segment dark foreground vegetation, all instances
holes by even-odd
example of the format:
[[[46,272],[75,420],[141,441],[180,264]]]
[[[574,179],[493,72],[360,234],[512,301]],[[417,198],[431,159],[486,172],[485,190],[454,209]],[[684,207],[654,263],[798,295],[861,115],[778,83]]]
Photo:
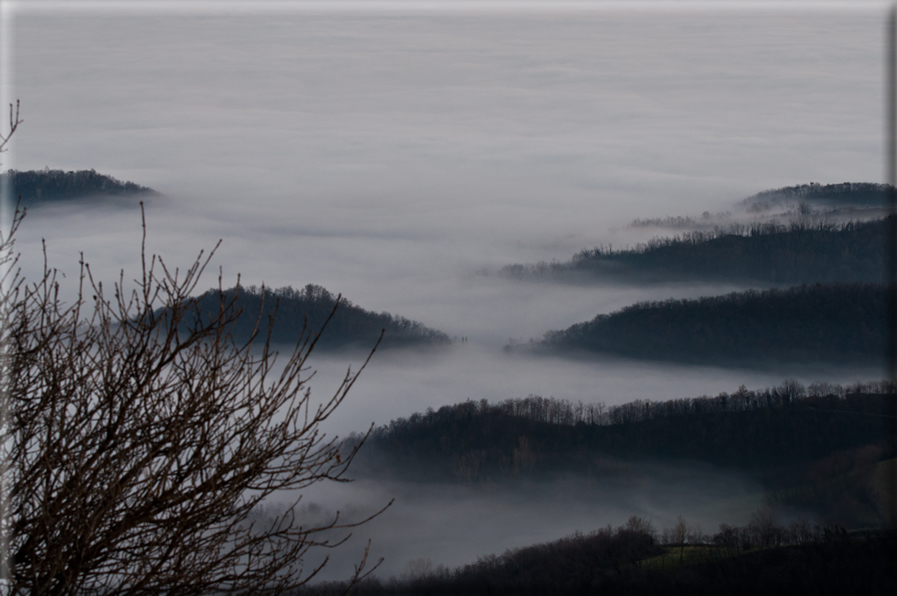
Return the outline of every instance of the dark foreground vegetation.
[[[692,532],[680,517],[680,525],[663,533],[678,541],[673,543],[658,536],[649,521],[636,517],[615,530],[610,527],[588,534],[576,534],[553,542],[509,550],[502,554],[480,557],[473,563],[452,569],[427,565],[427,561],[413,561],[409,573],[399,578],[381,579],[372,576],[355,587],[354,594],[375,596],[400,595],[416,596],[502,594],[564,595],[577,594],[700,594],[789,594],[797,596],[807,594],[892,594],[897,586],[892,564],[897,551],[897,540],[892,533],[880,532],[848,533],[842,530],[813,527],[801,520],[782,527],[759,512],[747,527],[735,527],[720,523],[720,531],[712,536]],[[297,595],[333,595],[345,593],[350,586],[344,582],[303,587]]]
[[[539,279],[577,282],[595,280],[640,282],[693,281],[698,280],[779,284],[795,284],[825,282],[882,282],[887,231],[886,220],[880,219],[875,221],[832,223],[827,222],[778,224],[773,223],[735,224],[706,231],[687,232],[670,237],[655,238],[634,248],[618,249],[602,247],[582,251],[567,262],[507,265],[501,270],[502,274],[517,279]]]
[[[885,286],[878,284],[817,284],[784,290],[748,291],[698,299],[641,302],[559,331],[549,331],[541,341],[516,347],[544,352],[587,351],[635,358],[722,365],[765,365],[783,363],[841,362],[879,365],[885,352],[887,292]]]
[[[22,205],[29,206],[49,202],[67,201],[87,197],[112,197],[143,196],[156,193],[152,189],[138,185],[132,182],[122,182],[110,176],[102,175],[93,170],[71,171],[54,170],[18,171],[10,169],[0,177],[4,183],[8,181],[12,197],[21,197]]]
[[[203,321],[208,321],[209,317],[220,312],[222,301],[241,313],[229,329],[237,343],[248,342],[257,326],[263,341],[271,323],[271,342],[278,344],[296,344],[304,334],[320,332],[326,322],[326,332],[319,336],[316,347],[324,350],[352,346],[370,350],[384,332],[380,348],[448,344],[451,340],[446,334],[400,316],[368,311],[343,298],[339,298],[322,287],[310,284],[300,289],[285,287],[274,290],[252,286],[231,288],[224,291],[210,290],[195,299],[195,304],[203,314]]]
[[[858,384],[847,388],[826,384],[803,385],[789,380],[781,386],[754,392],[743,387],[733,394],[655,402],[641,400],[614,407],[533,396],[496,403],[470,401],[397,420],[375,430],[356,459],[355,473],[431,482],[492,483],[522,477],[549,477],[564,474],[625,478],[639,473],[638,462],[698,462],[748,472],[766,487],[770,503],[816,511],[824,522],[851,527],[875,527],[883,522],[884,464],[892,455],[887,448],[889,401],[897,397],[889,382]]]

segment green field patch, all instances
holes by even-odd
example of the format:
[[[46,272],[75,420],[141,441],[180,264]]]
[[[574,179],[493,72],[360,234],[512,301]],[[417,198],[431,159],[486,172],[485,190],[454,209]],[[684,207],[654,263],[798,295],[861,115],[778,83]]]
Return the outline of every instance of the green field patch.
[[[682,568],[730,558],[749,551],[741,551],[737,549],[710,545],[689,545],[681,546],[663,546],[663,553],[641,561],[638,565],[644,569],[652,569],[664,572],[674,572]]]

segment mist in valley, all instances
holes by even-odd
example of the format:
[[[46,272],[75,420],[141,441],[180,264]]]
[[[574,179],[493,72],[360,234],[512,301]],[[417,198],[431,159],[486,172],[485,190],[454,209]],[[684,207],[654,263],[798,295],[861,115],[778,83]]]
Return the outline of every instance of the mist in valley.
[[[406,278],[383,264],[400,258],[396,239],[367,239],[360,257],[369,262],[364,267],[351,263],[351,256],[332,256],[324,264],[314,259],[290,259],[284,255],[302,254],[302,239],[260,236],[255,242],[252,254],[230,254],[228,243],[250,243],[236,236],[225,238],[197,291],[217,287],[220,266],[225,289],[236,283],[238,271],[243,284],[268,280],[260,270],[272,270],[271,287],[317,283],[366,309],[396,313],[448,333],[454,340],[450,346],[377,351],[345,403],[329,422],[332,431],[343,435],[414,413],[471,399],[496,401],[533,395],[612,405],[640,399],[663,400],[733,391],[743,384],[750,388],[773,387],[788,377],[806,384],[821,381],[844,384],[881,377],[878,366],[783,366],[760,369],[715,367],[632,360],[607,356],[558,357],[504,352],[509,340],[524,342],[541,338],[546,331],[560,329],[640,301],[723,294],[744,288],[728,284],[668,284],[583,286],[517,282],[497,276],[479,275],[455,261],[452,267],[423,268]],[[68,207],[31,210],[17,240],[24,270],[34,272],[42,265],[41,241],[46,240],[49,263],[64,272],[63,287],[74,290],[81,250],[96,279],[116,282],[123,268],[127,287],[139,274],[140,214],[136,209],[101,210]],[[187,267],[202,250],[215,246],[212,235],[190,232],[190,223],[172,206],[150,202],[147,206],[147,250],[161,255],[169,266]],[[349,366],[356,370],[369,354],[366,350],[316,351],[308,363],[317,372],[311,386],[322,399],[333,392]],[[339,251],[346,238],[314,240],[318,252]],[[292,278],[273,272],[279,266],[313,271],[310,275]],[[443,247],[420,242],[411,253],[420,258],[423,251],[440,252]],[[376,269],[396,277],[385,280],[377,279]],[[170,254],[192,236],[198,236],[190,245]]]
[[[400,576],[426,563],[454,567],[474,562],[479,557],[564,537],[578,531],[585,533],[611,525],[616,527],[624,524],[634,514],[650,520],[658,531],[674,526],[681,514],[691,526],[712,534],[720,523],[745,524],[756,510],[765,506],[763,487],[739,472],[688,462],[673,464],[632,463],[616,474],[598,478],[565,476],[472,486],[388,481],[365,478],[343,485],[320,485],[306,492],[297,510],[311,523],[330,521],[338,510],[345,521],[365,519],[392,501],[392,505],[373,520],[357,528],[327,533],[332,540],[352,534],[345,547],[327,552],[331,559],[318,579],[341,580],[351,575],[370,539],[369,564],[384,560],[376,572],[379,577]],[[806,512],[790,511],[786,515],[795,518]]]
[[[881,15],[876,11],[704,11],[661,13],[538,10],[527,13],[363,9],[346,15],[301,8],[280,15],[190,11],[175,18],[157,11],[54,14],[27,8],[15,16],[14,73],[2,86],[3,103],[20,97],[25,119],[3,169],[93,169],[161,191],[145,203],[147,251],[183,270],[221,239],[197,292],[221,285],[322,286],[368,310],[392,312],[445,332],[456,341],[444,348],[379,350],[324,430],[340,436],[466,399],[497,401],[534,395],[609,405],[707,395],[774,386],[787,379],[844,383],[881,378],[877,366],[730,368],[679,365],[614,358],[568,358],[504,352],[507,342],[523,342],[641,301],[718,295],[758,286],[732,283],[560,284],[515,281],[495,274],[504,264],[565,260],[586,247],[636,245],[657,232],[628,226],[632,219],[721,212],[760,190],[805,182],[880,181],[882,174]],[[414,559],[453,567],[492,553],[646,516],[661,530],[681,515],[712,533],[718,523],[744,523],[764,502],[763,487],[745,474],[689,462],[662,464],[634,463],[628,475],[607,479],[565,477],[473,486],[424,484],[363,478],[350,484],[318,484],[303,493],[302,514],[323,519],[336,511],[359,520],[395,498],[393,505],[333,552],[321,579],[345,579],[370,538],[372,559],[385,558],[378,575],[400,575]],[[140,270],[141,213],[135,204],[88,203],[43,205],[29,210],[16,239],[25,278],[36,279],[46,259],[64,274],[62,294],[74,299],[82,253],[95,279],[133,286]],[[333,393],[350,365],[356,370],[368,354],[357,350],[314,353],[312,391],[321,400]],[[294,494],[270,504],[275,511]]]

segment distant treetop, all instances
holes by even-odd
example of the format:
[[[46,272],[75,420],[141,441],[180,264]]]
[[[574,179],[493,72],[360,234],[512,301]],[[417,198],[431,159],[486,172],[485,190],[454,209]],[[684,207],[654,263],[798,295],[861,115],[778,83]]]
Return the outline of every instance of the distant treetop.
[[[66,201],[90,196],[117,197],[151,194],[157,193],[153,189],[128,181],[122,182],[113,177],[98,173],[94,170],[68,171],[44,169],[44,170],[19,171],[12,169],[0,175],[0,182],[9,183],[12,196],[19,197],[25,206],[47,202]]]

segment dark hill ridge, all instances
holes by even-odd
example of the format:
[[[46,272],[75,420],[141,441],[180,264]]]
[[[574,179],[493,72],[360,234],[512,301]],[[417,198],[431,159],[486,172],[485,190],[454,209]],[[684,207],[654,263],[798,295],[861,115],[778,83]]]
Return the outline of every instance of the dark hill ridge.
[[[122,182],[112,177],[97,173],[95,170],[67,171],[58,170],[18,171],[11,169],[0,175],[3,183],[9,182],[11,195],[18,198],[20,195],[22,204],[27,206],[50,202],[68,201],[88,197],[119,197],[142,196],[157,194],[154,190],[128,181]]]
[[[528,348],[543,352],[583,351],[643,359],[740,366],[825,362],[875,365],[881,364],[886,344],[886,287],[879,284],[817,284],[780,290],[734,292],[727,295],[695,299],[637,303],[610,314],[600,314],[590,321],[577,324],[563,330],[547,332],[541,341],[528,344]]]
[[[268,322],[273,317],[274,323],[271,329],[271,342],[281,344],[296,344],[305,329],[319,333],[330,315],[334,313],[317,343],[318,348],[331,349],[349,346],[371,349],[384,331],[381,348],[410,346],[445,345],[452,341],[445,333],[429,328],[418,322],[387,313],[375,313],[357,306],[342,298],[337,308],[337,297],[322,287],[310,284],[301,289],[285,287],[274,290],[252,286],[231,288],[220,292],[216,289],[210,290],[194,300],[205,317],[220,312],[221,300],[242,312],[230,331],[237,342],[248,341],[258,321],[262,339],[268,328]]]
[[[826,282],[882,282],[885,269],[884,259],[887,236],[887,220],[881,219],[865,222],[775,224],[771,223],[735,224],[708,231],[687,232],[670,237],[656,238],[632,248],[618,250],[602,247],[581,251],[568,262],[507,265],[501,270],[501,274],[518,279],[536,279],[579,282],[600,280],[642,282],[709,280],[717,281],[787,284]]]
[[[892,531],[845,532],[842,528],[813,527],[805,520],[796,520],[786,526],[766,520],[759,512],[746,526],[719,525],[719,531],[711,536],[688,526],[683,518],[677,528],[667,528],[659,537],[650,520],[633,515],[624,526],[604,528],[585,534],[579,532],[555,541],[510,549],[499,555],[478,556],[475,562],[454,568],[436,567],[426,558],[426,570],[384,579],[373,575],[356,584],[337,582],[306,585],[295,592],[295,596],[339,596],[349,593],[365,596],[700,596],[779,594],[794,596],[892,595],[897,587],[897,575],[892,570],[897,550],[897,535]],[[664,539],[668,536],[688,535],[686,541]]]
[[[374,431],[364,448],[389,457],[373,466],[384,466],[380,472],[432,480],[479,481],[534,473],[567,472],[599,475],[613,470],[607,459],[636,460],[691,460],[721,466],[758,471],[811,462],[838,452],[874,444],[881,445],[887,440],[887,417],[895,389],[885,381],[845,387],[818,382],[807,387],[791,380],[777,387],[751,391],[742,386],[735,393],[661,401],[640,400],[615,406],[535,396],[492,403],[485,400],[464,402],[394,420]],[[366,467],[363,457],[358,467]]]

